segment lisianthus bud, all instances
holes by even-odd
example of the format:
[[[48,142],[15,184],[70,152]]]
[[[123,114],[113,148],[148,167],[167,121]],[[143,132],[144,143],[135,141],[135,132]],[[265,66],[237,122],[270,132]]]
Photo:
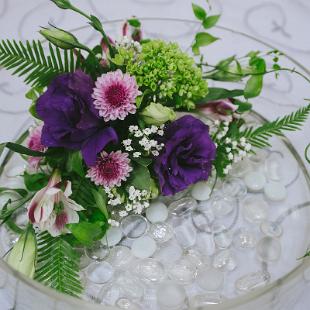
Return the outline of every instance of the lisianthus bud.
[[[162,104],[156,103],[152,103],[144,109],[140,114],[145,123],[149,125],[154,125],[158,126],[163,124],[167,122],[167,121],[171,121],[175,120],[176,116],[175,112],[170,108],[166,107],[165,108]]]
[[[26,230],[20,237],[16,244],[14,246],[10,253],[7,261],[9,265],[15,269],[28,277],[33,278],[35,270],[35,265],[37,249],[36,240],[34,232],[32,227]]]
[[[64,9],[69,9],[71,6],[70,2],[67,0],[52,0],[59,8]]]
[[[70,33],[61,29],[56,28],[48,29],[49,28],[45,28],[40,31],[41,35],[45,37],[48,41],[52,43],[56,46],[63,49],[69,49],[80,48],[81,46],[76,37]]]

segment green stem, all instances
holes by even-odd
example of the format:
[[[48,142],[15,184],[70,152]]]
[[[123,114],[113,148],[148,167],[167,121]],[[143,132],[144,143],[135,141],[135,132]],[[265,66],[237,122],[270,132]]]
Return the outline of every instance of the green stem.
[[[308,155],[308,152],[310,154],[309,150],[310,150],[310,143],[309,143],[305,150],[305,158],[310,165],[310,156],[309,158],[310,155]]]

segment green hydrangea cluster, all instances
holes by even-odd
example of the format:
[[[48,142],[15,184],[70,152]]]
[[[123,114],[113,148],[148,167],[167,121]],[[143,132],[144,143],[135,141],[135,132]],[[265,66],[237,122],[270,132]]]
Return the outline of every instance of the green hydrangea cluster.
[[[198,100],[206,96],[208,89],[207,83],[202,77],[202,71],[196,65],[193,58],[182,52],[178,44],[165,42],[161,40],[153,40],[143,44],[142,52],[134,57],[130,51],[125,58],[124,51],[121,52],[124,59],[125,59],[126,71],[130,74],[135,76],[138,84],[142,88],[148,89],[163,102],[164,101],[168,102],[174,100],[176,104],[177,108],[184,108],[191,109],[195,107],[194,101]]]

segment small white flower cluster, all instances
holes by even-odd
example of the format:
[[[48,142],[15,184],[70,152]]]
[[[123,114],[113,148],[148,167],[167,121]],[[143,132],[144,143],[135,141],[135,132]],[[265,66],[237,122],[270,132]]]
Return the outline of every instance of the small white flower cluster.
[[[119,47],[127,49],[133,48],[136,52],[140,53],[142,51],[142,47],[140,43],[131,39],[127,36],[123,36],[120,40],[116,42],[116,47]]]
[[[159,155],[159,151],[161,151],[164,146],[164,144],[159,144],[158,141],[150,138],[150,135],[155,134],[162,136],[163,136],[164,132],[164,124],[159,127],[153,125],[142,130],[137,126],[131,125],[133,126],[129,126],[129,131],[133,136],[133,138],[139,138],[138,144],[142,147],[142,150],[152,154],[153,156],[157,156]],[[133,157],[136,158],[140,157],[143,154],[139,151],[134,149],[132,145],[132,139],[128,139],[121,141],[124,146],[126,151],[129,152],[133,152]]]
[[[225,137],[229,129],[229,125],[230,123],[226,121],[222,122],[218,121],[220,120],[215,120],[214,122],[213,133],[216,133],[216,140],[220,140],[224,137]]]
[[[150,193],[146,190],[142,190],[142,191],[137,189],[133,186],[130,186],[128,191],[129,195],[128,200],[125,206],[126,211],[121,214],[122,211],[118,214],[122,217],[127,216],[129,211],[130,212],[132,211],[136,214],[141,214],[145,208],[149,207],[148,197]]]
[[[226,145],[227,145],[225,150],[227,154],[229,161],[230,159],[231,164],[227,165],[224,170],[224,174],[228,174],[229,171],[232,167],[232,163],[236,163],[240,161],[246,157],[251,150],[252,149],[252,145],[251,144],[247,142],[245,137],[241,137],[239,141],[235,140],[230,139],[232,138],[227,137],[225,140]]]
[[[121,204],[122,203],[121,198],[121,197],[117,192],[113,193],[111,189],[112,188],[105,187],[104,189],[109,199],[107,203],[112,206],[117,206]]]

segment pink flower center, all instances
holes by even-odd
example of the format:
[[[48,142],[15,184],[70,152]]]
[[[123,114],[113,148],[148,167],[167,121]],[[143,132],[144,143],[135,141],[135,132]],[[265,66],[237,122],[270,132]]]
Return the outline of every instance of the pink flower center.
[[[118,163],[116,163],[113,159],[109,158],[108,158],[100,161],[99,168],[102,175],[105,179],[108,179],[115,178],[115,177],[118,173],[119,167]]]
[[[110,86],[106,91],[106,98],[110,105],[114,107],[118,107],[124,104],[126,100],[127,96],[126,90],[124,88],[120,83],[116,83],[116,84]]]
[[[68,221],[68,217],[66,213],[65,212],[61,212],[63,213],[58,214],[55,221],[55,224],[58,230],[62,230],[64,228]]]

